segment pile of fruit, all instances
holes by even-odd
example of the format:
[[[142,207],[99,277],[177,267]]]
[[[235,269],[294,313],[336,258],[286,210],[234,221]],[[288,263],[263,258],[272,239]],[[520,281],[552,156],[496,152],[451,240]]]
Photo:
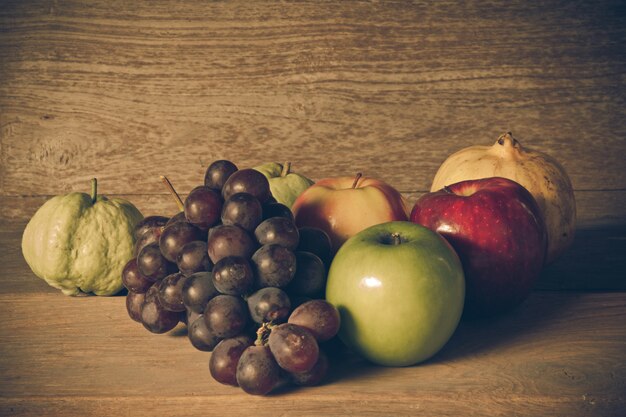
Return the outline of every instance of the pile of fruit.
[[[128,289],[127,308],[130,317],[153,333],[165,333],[185,321],[190,342],[199,350],[212,352],[208,369],[218,382],[239,386],[250,394],[266,394],[283,384],[314,385],[321,382],[329,368],[329,357],[324,348],[340,340],[352,351],[379,365],[410,366],[432,357],[448,342],[462,317],[488,317],[512,309],[527,297],[545,265],[557,259],[573,241],[576,213],[572,185],[560,164],[548,155],[525,148],[507,132],[491,146],[471,146],[452,155],[440,166],[430,191],[419,198],[410,210],[402,195],[389,184],[361,176],[322,179],[316,183],[290,171],[290,164],[269,163],[253,169],[238,169],[231,161],[219,160],[208,166],[203,185],[192,190],[183,203],[165,178],[181,210],[172,217],[151,216],[143,219],[131,203],[77,193],[56,197],[45,204],[25,228],[22,253],[36,275],[70,295],[88,291],[101,295],[113,294],[123,285]],[[106,221],[110,237],[102,233],[101,222]],[[84,265],[99,265],[99,271],[85,270]]]
[[[332,339],[339,330],[339,311],[323,299],[331,252],[330,239],[322,230],[311,227],[297,228],[290,208],[274,200],[267,177],[255,169],[238,169],[231,161],[219,160],[208,166],[204,185],[194,188],[182,203],[168,181],[164,180],[179,203],[181,211],[172,217],[150,216],[138,223],[134,230],[136,240],[135,255],[124,267],[121,280],[129,292],[126,297],[129,316],[154,333],[164,333],[174,329],[180,321],[187,323],[189,341],[200,351],[213,351],[209,369],[214,378],[221,383],[241,386],[247,393],[265,394],[287,381],[302,385],[317,384],[328,370],[328,359],[318,344]]]

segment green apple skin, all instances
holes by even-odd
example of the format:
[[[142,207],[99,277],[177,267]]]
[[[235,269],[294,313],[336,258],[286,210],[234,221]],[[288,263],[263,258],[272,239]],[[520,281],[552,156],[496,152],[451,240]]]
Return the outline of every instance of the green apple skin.
[[[314,181],[300,174],[292,172],[287,173],[285,176],[281,176],[283,169],[283,164],[272,162],[253,168],[265,175],[268,179],[272,196],[279,202],[291,208],[297,197],[305,190],[315,183]]]
[[[386,366],[410,366],[426,360],[438,352],[452,336],[460,320],[464,305],[465,283],[462,266],[456,253],[442,236],[424,227],[404,221],[393,221],[369,227],[350,238],[338,251],[331,265],[327,280],[326,299],[338,308],[342,317],[339,336],[346,345],[373,363]],[[394,234],[399,235],[401,244],[394,244]]]

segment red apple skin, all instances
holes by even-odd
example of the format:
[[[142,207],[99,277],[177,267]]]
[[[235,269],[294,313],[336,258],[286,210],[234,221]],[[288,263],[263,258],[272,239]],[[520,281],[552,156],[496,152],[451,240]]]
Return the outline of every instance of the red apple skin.
[[[466,295],[464,315],[470,317],[495,315],[520,304],[529,294],[544,265],[547,247],[547,232],[538,205],[530,193],[520,184],[504,178],[493,177],[484,179],[463,181],[448,186],[441,190],[425,194],[417,200],[410,214],[410,220],[438,232],[448,240],[461,259],[466,279]]]
[[[380,180],[364,177],[337,177],[323,179],[317,182],[302,193],[296,200],[292,208],[297,226],[302,227],[306,226],[320,228],[328,234],[331,240],[333,253],[351,236],[371,226],[390,221],[408,221],[407,206],[402,195],[390,185]]]

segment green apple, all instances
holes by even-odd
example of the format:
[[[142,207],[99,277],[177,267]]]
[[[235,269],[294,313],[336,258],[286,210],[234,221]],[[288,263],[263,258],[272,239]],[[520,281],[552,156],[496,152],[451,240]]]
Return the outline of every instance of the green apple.
[[[456,253],[442,236],[424,227],[404,221],[393,221],[372,226],[354,235],[344,243],[335,256],[329,271],[325,298],[339,309],[341,316],[340,338],[349,347],[373,363],[388,366],[408,366],[424,361],[438,352],[450,338],[458,325],[464,305],[465,283],[462,266]]]
[[[294,202],[299,195],[310,186],[314,184],[314,181],[302,175],[290,171],[291,164],[288,162],[284,165],[274,162],[270,162],[254,168],[254,169],[264,174],[268,179],[272,196],[279,202],[291,208]]]

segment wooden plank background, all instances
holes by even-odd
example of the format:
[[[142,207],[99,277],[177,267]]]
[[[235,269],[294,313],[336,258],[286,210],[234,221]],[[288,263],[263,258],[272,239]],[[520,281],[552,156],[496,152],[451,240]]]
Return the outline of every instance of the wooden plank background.
[[[1,0],[0,11],[0,224],[24,223],[50,195],[88,189],[89,178],[98,176],[101,193],[129,198],[146,214],[169,214],[176,210],[157,177],[165,173],[183,195],[200,183],[207,165],[216,158],[229,158],[243,168],[272,160],[293,162],[295,169],[315,179],[359,172],[388,181],[412,200],[427,190],[440,163],[453,151],[475,144],[491,144],[502,131],[511,131],[527,146],[549,153],[566,166],[576,190],[581,230],[626,224],[626,90],[626,13],[623,1],[473,2],[323,2],[69,1]]]

